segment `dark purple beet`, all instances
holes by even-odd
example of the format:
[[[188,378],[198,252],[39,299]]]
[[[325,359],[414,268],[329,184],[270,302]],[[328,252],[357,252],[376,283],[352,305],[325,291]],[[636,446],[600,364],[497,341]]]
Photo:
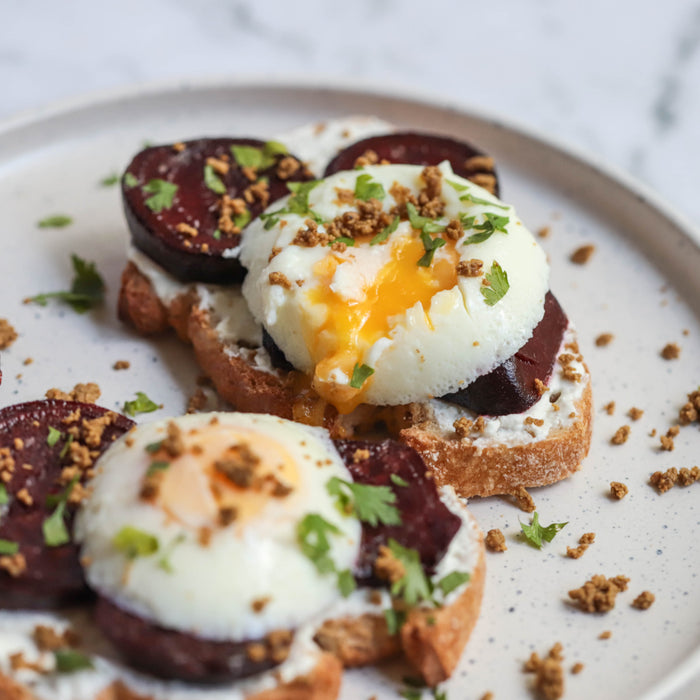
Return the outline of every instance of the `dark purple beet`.
[[[425,477],[426,467],[420,455],[410,447],[392,440],[377,442],[350,440],[336,440],[335,445],[349,470],[355,482],[392,488],[397,498],[396,505],[401,515],[402,524],[397,526],[379,525],[374,528],[363,522],[361,549],[354,573],[359,585],[387,585],[374,575],[373,568],[380,547],[392,538],[405,547],[417,550],[424,567],[429,574],[444,555],[452,539],[459,529],[462,522],[440,501],[435,482]],[[393,473],[408,482],[409,486],[397,486],[390,480]],[[355,461],[354,456],[357,450],[369,450],[369,458]]]
[[[541,396],[535,385],[535,378],[547,384],[552,372],[557,353],[569,321],[552,292],[546,292],[544,317],[536,327],[530,340],[516,353],[499,366],[487,374],[483,375],[461,390],[441,397],[443,400],[458,404],[479,414],[490,415],[504,415],[523,412],[532,406]]]
[[[256,662],[249,658],[246,650],[248,645],[255,642],[265,644],[265,640],[217,641],[199,638],[191,634],[161,627],[123,610],[105,598],[99,597],[96,609],[96,622],[103,632],[131,665],[146,672],[163,678],[183,680],[188,682],[215,683],[240,679],[265,671],[279,664],[269,657]]]
[[[19,544],[19,553],[26,558],[26,570],[13,578],[6,570],[0,568],[0,608],[12,609],[25,608],[48,608],[71,603],[89,596],[78,557],[78,548],[71,543],[55,547],[45,546],[42,528],[43,521],[52,514],[55,506],[46,504],[47,496],[60,493],[65,489],[57,481],[63,466],[69,461],[59,455],[66,442],[62,439],[53,446],[46,444],[50,426],[64,432],[63,419],[79,408],[83,418],[92,419],[106,414],[109,410],[90,404],[58,400],[41,400],[10,406],[0,410],[0,448],[8,449],[15,465],[11,480],[4,484],[10,501],[0,518],[0,538]],[[134,423],[127,418],[118,415],[115,423],[105,429],[100,445],[90,448],[103,452],[111,442],[129,429]],[[70,503],[66,509],[65,522],[70,533],[76,506]],[[34,502],[29,506],[17,499],[16,494],[25,488]],[[31,464],[32,470],[23,469],[21,464]],[[24,445],[20,448],[16,441],[20,439]]]
[[[478,175],[488,175],[496,177],[494,193],[498,196],[499,192],[498,180],[495,171],[482,165],[475,167],[467,165],[467,161],[475,156],[485,155],[468,143],[439,135],[409,132],[396,132],[367,138],[350,145],[335,156],[326,167],[325,177],[342,170],[353,170],[357,159],[370,150],[375,152],[380,160],[385,160],[391,163],[400,163],[420,165],[436,165],[445,160],[449,161],[455,173],[469,180]]]
[[[225,186],[227,195],[232,198],[242,198],[244,192],[251,184],[233,158],[231,147],[235,145],[263,148],[265,142],[253,139],[204,138],[184,143],[184,149],[176,151],[171,144],[147,148],[137,154],[127,168],[122,183],[122,195],[125,214],[134,245],[182,281],[198,281],[222,284],[240,282],[246,273],[237,256],[225,257],[224,253],[236,250],[240,243],[240,234],[213,236],[219,227],[221,196],[205,185],[204,172],[207,158],[229,159],[228,173],[217,175]],[[312,176],[302,167],[287,180],[277,176],[277,166],[285,155],[277,154],[273,165],[257,172],[258,179],[267,178],[271,203],[288,194],[287,182],[309,180]],[[145,202],[152,195],[142,189],[153,179],[165,180],[178,186],[171,206],[156,213]],[[180,222],[198,229],[198,235],[192,236],[175,231]],[[256,199],[248,208],[252,219],[257,217],[264,208]],[[130,186],[132,176],[136,178],[137,184]]]

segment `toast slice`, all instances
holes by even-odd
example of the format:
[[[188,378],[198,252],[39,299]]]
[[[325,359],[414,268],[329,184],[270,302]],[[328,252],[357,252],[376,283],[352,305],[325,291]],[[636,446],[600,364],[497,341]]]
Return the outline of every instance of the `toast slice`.
[[[325,426],[334,438],[344,438],[377,430],[378,426],[420,452],[439,485],[452,485],[461,497],[513,494],[519,487],[535,487],[554,483],[575,473],[590,449],[592,406],[590,374],[577,346],[575,330],[570,326],[565,333],[549,386],[543,387],[541,400],[524,413],[495,417],[479,416],[466,409],[439,399],[399,406],[380,407],[363,404],[347,415],[341,415],[315,393],[302,373],[275,369],[259,335],[249,330],[242,337],[222,330],[224,319],[217,314],[216,295],[240,296],[239,288],[217,288],[207,285],[180,285],[156,264],[134,250],[123,273],[119,302],[119,317],[142,333],[161,332],[169,326],[192,345],[199,365],[211,379],[219,395],[239,411],[267,412],[308,424]],[[237,306],[241,314],[249,314],[243,305]],[[249,328],[251,323],[241,321],[241,327]]]

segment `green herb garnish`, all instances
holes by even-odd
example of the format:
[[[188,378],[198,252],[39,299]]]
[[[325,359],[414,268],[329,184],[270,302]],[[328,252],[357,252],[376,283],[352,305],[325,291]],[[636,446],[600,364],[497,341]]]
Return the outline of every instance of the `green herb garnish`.
[[[60,673],[70,673],[81,670],[93,669],[94,665],[90,657],[76,650],[68,648],[61,648],[54,650],[55,666],[56,671]]]
[[[360,389],[364,383],[375,371],[374,369],[365,364],[356,363],[353,369],[353,373],[350,382],[350,387],[357,389]]]
[[[511,220],[507,217],[495,214],[491,212],[484,212],[485,221],[480,224],[471,224],[470,228],[474,229],[477,233],[470,236],[465,240],[463,244],[473,244],[483,242],[492,236],[495,232],[500,231],[507,234],[508,232],[505,227]]]
[[[159,547],[158,539],[154,535],[130,526],[124,526],[119,531],[112,539],[113,546],[130,560],[138,557],[151,555],[158,551]]]
[[[113,173],[101,179],[99,183],[101,187],[110,187],[116,185],[119,181],[119,173]]]
[[[165,209],[169,209],[173,204],[174,198],[178,190],[178,185],[161,179],[151,179],[147,184],[142,187],[142,192],[152,195],[145,200],[145,205],[155,213],[159,213]]]
[[[328,537],[332,534],[342,534],[340,529],[318,514],[310,513],[303,518],[297,525],[297,540],[303,553],[314,565],[320,573],[329,573],[335,571],[335,565],[329,554],[331,546]]]
[[[396,474],[392,473],[390,476],[390,480],[396,485],[402,487],[408,487],[409,483],[405,480]]]
[[[281,217],[286,214],[294,214],[309,217],[318,223],[322,223],[321,217],[311,210],[308,200],[310,192],[319,184],[319,180],[305,182],[288,182],[287,187],[293,195],[288,199],[286,208],[280,209],[273,212],[264,213],[259,216],[265,222],[264,226],[265,230],[269,230],[279,222]]]
[[[42,528],[44,543],[49,547],[56,547],[70,542],[70,536],[64,520],[64,516],[67,500],[60,501],[52,514],[42,522]]]
[[[387,525],[400,525],[402,521],[400,514],[395,505],[396,495],[389,486],[378,486],[356,483],[343,480],[337,477],[332,477],[327,483],[326,487],[329,494],[337,497],[337,503],[341,511],[345,513],[353,513],[360,521],[365,522],[374,527],[380,523]]]
[[[395,232],[397,229],[400,221],[398,216],[395,216],[391,223],[385,227],[382,231],[373,237],[370,241],[370,245],[375,245],[381,243],[387,240],[390,234]]]
[[[167,573],[174,573],[174,569],[170,560],[172,553],[176,546],[183,542],[186,538],[184,534],[179,534],[164,548],[163,553],[156,565]]]
[[[406,621],[406,611],[396,610],[391,608],[384,611],[384,617],[386,621],[388,633],[391,635],[396,635]]]
[[[437,582],[437,586],[442,591],[444,595],[448,595],[451,592],[470,580],[470,574],[466,572],[453,571],[445,576]]]
[[[251,212],[247,208],[239,214],[234,215],[233,220],[236,227],[242,228],[246,226],[250,222],[251,218]]]
[[[136,392],[137,399],[125,402],[123,408],[123,412],[130,416],[135,416],[136,414],[154,412],[160,408],[160,406],[154,402],[143,392]]]
[[[163,444],[163,440],[161,440],[156,442],[150,443],[146,445],[145,449],[148,453],[153,454],[159,451]]]
[[[538,513],[535,511],[530,525],[521,524],[521,528],[527,540],[533,545],[540,549],[542,548],[544,542],[551,542],[558,532],[566,526],[569,522],[557,523],[553,523],[545,527],[540,525]]]
[[[479,198],[469,193],[460,196],[460,201],[464,201],[479,205],[488,206],[494,207],[499,209],[506,210],[509,208],[508,205],[501,204],[481,198]]]
[[[372,199],[381,200],[385,198],[386,193],[382,184],[372,180],[372,175],[365,173],[358,176],[355,185],[354,195],[356,199],[359,199],[365,201]]]
[[[337,584],[342,596],[347,598],[357,587],[356,580],[349,569],[346,569],[338,572]]]
[[[4,539],[0,539],[0,555],[12,555],[16,554],[19,550],[19,544],[15,542],[8,540]]]
[[[47,439],[46,440],[47,445],[51,447],[55,446],[59,440],[63,438],[63,433],[57,429],[51,426],[49,426]]]
[[[428,217],[420,216],[416,208],[412,203],[408,202],[406,206],[410,224],[414,229],[422,231],[426,224],[434,220]]]
[[[138,185],[139,181],[137,177],[130,172],[126,172],[123,177],[124,185],[128,188],[132,188]]]
[[[355,247],[355,240],[351,238],[341,236],[328,243],[329,247],[333,245],[334,243],[339,242],[344,243],[350,247]]]
[[[509,283],[507,274],[495,260],[491,267],[490,272],[485,275],[485,279],[488,284],[482,284],[481,288],[481,293],[487,305],[492,306],[502,299],[509,290]]]
[[[424,255],[418,260],[417,265],[423,267],[429,267],[431,264],[436,250],[445,245],[446,242],[443,238],[437,237],[433,239],[424,229],[420,235],[425,251]]]
[[[287,154],[288,150],[283,144],[273,141],[267,141],[262,148],[243,145],[231,145],[231,151],[236,162],[242,169],[247,167],[264,170],[275,164],[276,156]]]
[[[212,165],[206,164],[204,167],[204,183],[208,188],[217,194],[222,195],[227,192],[226,186],[214,169]]]
[[[69,434],[64,445],[61,450],[59,454],[59,459],[63,459],[69,451],[74,438],[72,434]]]
[[[103,300],[105,287],[103,279],[97,271],[94,263],[85,261],[73,253],[71,258],[74,274],[70,290],[66,291],[43,293],[27,299],[27,302],[36,303],[42,306],[46,306],[49,299],[55,298],[68,303],[77,313],[84,313]]]
[[[160,471],[166,471],[170,466],[170,462],[162,460],[156,460],[151,462],[145,476],[151,476],[155,474]]]
[[[6,505],[9,501],[9,496],[7,492],[7,490],[4,484],[0,484],[0,506],[2,505]]]
[[[406,548],[390,537],[387,544],[394,557],[403,565],[405,572],[403,576],[391,585],[391,595],[397,597],[402,597],[408,606],[413,606],[422,601],[432,602],[432,584],[423,569],[418,552],[414,549]]]
[[[70,216],[57,214],[57,215],[48,216],[36,223],[39,228],[62,228],[71,224],[73,220]]]

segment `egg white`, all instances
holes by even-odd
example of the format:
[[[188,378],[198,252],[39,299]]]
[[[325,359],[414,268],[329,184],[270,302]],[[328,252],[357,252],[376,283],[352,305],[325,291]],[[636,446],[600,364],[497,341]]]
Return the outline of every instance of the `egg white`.
[[[446,161],[439,166],[443,174],[442,197],[445,203],[445,221],[466,213],[482,223],[486,211],[508,217],[507,233],[497,232],[481,243],[463,244],[475,230],[467,230],[456,246],[460,260],[482,259],[485,274],[496,261],[507,273],[510,289],[495,305],[488,305],[481,292],[483,277],[458,277],[455,287],[436,292],[427,305],[417,303],[387,321],[387,332],[356,356],[356,363],[369,365],[375,372],[363,387],[362,401],[377,405],[395,405],[434,398],[459,389],[503,362],[525,343],[544,314],[544,298],[548,288],[549,269],[544,252],[512,208],[478,186],[454,174]],[[313,353],[319,330],[332,310],[310,300],[309,291],[316,283],[313,267],[330,254],[327,246],[305,247],[291,244],[298,230],[305,226],[306,215],[285,214],[278,224],[266,230],[262,219],[251,222],[242,241],[241,260],[249,271],[242,289],[253,316],[263,325],[291,363],[299,370],[312,375],[315,369]],[[387,191],[382,207],[387,211],[396,203],[389,191],[394,182],[410,188],[416,195],[422,186],[422,165],[384,165],[337,173],[327,178],[310,191],[309,204],[325,222],[352,208],[352,204],[339,204],[337,188],[353,190],[359,174],[368,174]],[[392,246],[361,243],[335,255],[341,259],[329,288],[349,305],[361,300],[378,272],[391,258]],[[408,222],[401,222],[389,240],[416,235]],[[283,273],[292,284],[290,289],[269,282],[271,272]],[[349,372],[337,370],[332,377],[340,385],[350,384]],[[432,265],[446,256],[446,246],[436,250]],[[288,200],[279,200],[268,211],[284,209]],[[486,203],[460,200],[466,193]],[[271,258],[273,248],[282,250]],[[456,189],[444,180],[456,183]]]
[[[350,569],[356,559],[361,535],[360,523],[353,517],[342,516],[325,487],[330,478],[352,479],[325,431],[267,415],[218,413],[192,415],[140,425],[114,443],[100,458],[90,497],[77,516],[75,532],[89,585],[121,607],[159,625],[211,639],[234,640],[258,638],[277,628],[296,628],[340,597],[335,575],[321,575],[299,547],[296,532],[298,523],[309,513],[317,513],[340,529],[340,534],[331,534],[331,556],[338,570]],[[205,432],[213,417],[218,421],[217,429],[232,429],[234,438],[242,430],[256,436],[249,445],[274,443],[291,455],[298,474],[298,484],[285,498],[269,498],[261,510],[245,520],[222,527],[212,523],[209,543],[203,546],[199,537],[202,521],[174,518],[163,509],[138,497],[144,477],[153,459],[146,447],[165,438],[168,423],[173,419],[183,432],[186,442]],[[159,547],[156,553],[129,560],[114,544],[114,536],[126,525],[156,536]],[[255,613],[253,602],[265,599],[267,604]]]

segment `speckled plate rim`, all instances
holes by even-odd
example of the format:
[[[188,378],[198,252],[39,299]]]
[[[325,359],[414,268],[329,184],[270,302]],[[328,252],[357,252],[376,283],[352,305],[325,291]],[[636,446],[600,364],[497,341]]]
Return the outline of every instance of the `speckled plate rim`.
[[[557,139],[511,118],[424,90],[364,80],[360,81],[332,76],[288,76],[249,75],[245,76],[207,76],[144,82],[93,92],[54,102],[0,120],[0,147],[8,144],[22,131],[35,129],[78,113],[107,108],[130,102],[136,104],[145,99],[159,99],[184,93],[202,91],[234,91],[244,89],[254,89],[289,91],[304,90],[328,95],[337,94],[390,101],[401,101],[471,119],[503,131],[590,171],[590,175],[624,191],[642,207],[664,220],[666,224],[700,251],[700,228],[669,204],[651,188],[628,173],[562,140]],[[700,678],[700,645],[669,673],[644,693],[638,700],[672,700],[677,692],[688,691],[692,681]],[[691,697],[684,693],[679,700]]]

